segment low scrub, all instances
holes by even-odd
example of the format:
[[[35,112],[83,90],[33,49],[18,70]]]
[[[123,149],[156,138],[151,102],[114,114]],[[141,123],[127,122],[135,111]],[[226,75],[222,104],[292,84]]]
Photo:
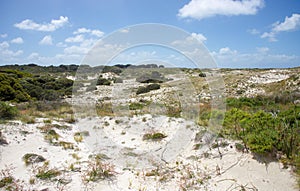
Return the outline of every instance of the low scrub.
[[[136,93],[137,95],[150,92],[150,91],[160,89],[160,85],[158,84],[149,84],[151,85],[143,86],[139,87]]]
[[[151,133],[147,133],[143,135],[143,140],[159,141],[167,137],[165,134],[158,132],[155,132]]]
[[[12,106],[7,103],[0,101],[0,119],[9,120],[14,119],[17,115],[18,117],[18,111],[15,106]]]

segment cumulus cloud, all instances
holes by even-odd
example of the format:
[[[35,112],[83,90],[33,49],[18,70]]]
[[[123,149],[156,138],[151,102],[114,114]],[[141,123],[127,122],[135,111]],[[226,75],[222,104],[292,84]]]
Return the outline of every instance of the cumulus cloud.
[[[192,0],[187,4],[185,5],[179,10],[178,15],[181,18],[191,18],[200,20],[205,18],[212,17],[218,15],[232,16],[235,15],[255,15],[258,11],[260,9],[264,6],[264,0]]]
[[[52,45],[53,44],[53,40],[51,36],[52,35],[47,35],[43,37],[43,39],[38,43],[41,45]]]
[[[5,38],[9,35],[5,34],[0,34],[1,39],[2,38]]]
[[[259,53],[263,53],[263,54],[268,52],[269,50],[269,48],[267,47],[257,47],[256,49]]]
[[[0,49],[5,49],[9,47],[10,46],[8,42],[4,41],[5,42],[0,43]]]
[[[256,52],[248,53],[241,53],[236,50],[233,50],[228,47],[224,47],[215,52],[211,52],[212,57],[213,56],[217,63],[219,67],[236,68],[261,68],[259,67],[266,68],[279,67],[283,68],[287,66],[288,65],[294,67],[298,66],[300,61],[300,57],[299,56],[283,54],[272,54],[269,49],[268,47],[260,47],[256,48]]]
[[[225,48],[221,48],[219,51],[219,54],[222,55],[226,55],[231,54],[229,55],[236,54],[237,54],[237,51],[236,50],[232,50],[228,47],[223,47]]]
[[[260,31],[256,29],[249,29],[248,32],[253,35],[257,35],[260,34]]]
[[[281,32],[285,32],[297,30],[300,26],[300,14],[292,14],[292,16],[290,17],[285,17],[285,20],[282,22],[278,22],[280,21],[275,22],[272,26],[272,28],[270,32],[266,32],[261,35],[261,38],[266,38],[270,41],[272,42],[277,41],[276,36],[277,34]]]
[[[18,57],[23,54],[23,51],[22,50],[18,50],[14,51],[9,49],[10,46],[8,42],[5,41],[0,43],[0,63],[6,63],[6,64],[10,63],[14,63],[18,61]]]
[[[49,23],[37,23],[29,19],[23,20],[22,22],[14,24],[14,26],[20,29],[25,30],[31,30],[42,31],[46,31],[48,32],[57,30],[57,29],[62,27],[66,24],[68,23],[68,17],[60,16],[60,18],[56,20],[54,19]]]
[[[82,42],[84,41],[84,36],[82,35],[77,35],[74,37],[70,37],[66,39],[65,38],[65,42],[71,43]]]
[[[24,43],[23,39],[21,37],[17,37],[17,38],[11,40],[11,43],[17,44],[21,44]]]
[[[192,37],[197,39],[198,40],[202,42],[206,41],[207,39],[203,34],[197,33],[199,34],[195,33],[192,33],[191,35]]]
[[[87,33],[94,36],[98,37],[102,37],[104,34],[105,33],[99,30],[93,30],[85,28],[80,28],[78,29],[72,33],[75,34],[80,34]]]

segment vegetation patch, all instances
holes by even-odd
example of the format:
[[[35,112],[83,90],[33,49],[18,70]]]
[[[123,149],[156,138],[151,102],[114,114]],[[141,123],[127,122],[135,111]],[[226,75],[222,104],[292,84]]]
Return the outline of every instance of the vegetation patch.
[[[160,85],[158,84],[149,84],[151,85],[144,86],[140,86],[137,91],[136,93],[137,95],[150,92],[150,91],[160,89]]]
[[[89,162],[87,170],[83,173],[83,178],[86,183],[91,182],[96,182],[100,180],[110,179],[116,175],[116,173],[114,169],[114,166],[108,163],[103,163],[100,159],[96,158],[90,161]]]
[[[0,180],[0,188],[3,188],[8,186],[14,182],[14,180],[12,176],[7,176],[9,177],[5,177]],[[10,190],[8,189],[10,188],[6,189],[6,190]]]
[[[136,81],[142,83],[162,83],[168,80],[167,78],[166,78],[160,73],[156,71],[153,71],[153,72],[149,74],[149,73],[144,74],[136,78]]]
[[[60,175],[62,173],[59,170],[55,169],[47,169],[47,170],[43,168],[41,169],[39,169],[37,175],[36,173],[36,178],[38,178],[42,180],[49,180]]]
[[[131,110],[141,110],[144,106],[144,104],[136,102],[132,103],[130,103],[129,108]]]
[[[168,136],[164,134],[159,132],[154,132],[152,133],[147,133],[143,135],[143,140],[159,141],[167,137]]]
[[[26,165],[28,165],[32,164],[46,161],[46,160],[43,156],[32,153],[28,153],[23,156],[23,161],[24,161]]]
[[[104,85],[108,86],[111,85],[111,81],[107,79],[100,77],[99,77],[97,81],[96,85]]]
[[[16,107],[14,106],[12,106],[5,102],[1,101],[0,102],[0,119],[9,120],[13,119],[18,116],[18,111]]]

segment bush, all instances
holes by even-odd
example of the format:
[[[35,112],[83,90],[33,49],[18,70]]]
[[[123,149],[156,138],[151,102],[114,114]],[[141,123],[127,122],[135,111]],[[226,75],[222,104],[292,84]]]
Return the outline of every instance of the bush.
[[[96,85],[105,85],[109,86],[111,83],[111,81],[107,79],[103,78],[100,77],[97,81]]]
[[[143,104],[139,103],[132,103],[129,105],[129,109],[132,110],[139,110],[143,108],[145,106]]]
[[[201,72],[200,74],[199,72],[199,77],[206,77],[206,74]]]
[[[122,72],[122,69],[118,68],[120,67],[112,66],[104,66],[103,71],[102,69],[102,73],[105,73],[110,72],[114,73],[118,75]]]
[[[139,87],[136,93],[137,95],[150,92],[150,91],[160,89],[160,85],[158,84],[151,84],[144,87],[144,86]]]
[[[115,78],[114,81],[114,83],[123,83],[123,79],[121,78]]]
[[[0,118],[3,119],[9,120],[13,119],[18,115],[18,111],[15,106],[11,106],[8,104],[4,102],[1,102],[0,100]]]
[[[154,71],[150,74],[147,73],[142,75],[137,78],[136,79],[137,82],[144,83],[162,83],[168,80],[163,76],[163,75],[156,71]]]
[[[162,133],[158,132],[153,132],[155,133],[147,133],[143,135],[143,140],[147,140],[158,141],[163,140],[161,139],[168,137]]]

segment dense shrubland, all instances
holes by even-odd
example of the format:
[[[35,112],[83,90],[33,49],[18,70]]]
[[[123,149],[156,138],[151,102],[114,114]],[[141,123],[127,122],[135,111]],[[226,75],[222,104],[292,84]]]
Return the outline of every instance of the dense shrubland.
[[[32,75],[28,73],[22,72],[15,70],[0,70],[0,101],[24,102],[31,100],[57,100],[63,96],[70,95],[72,92],[73,81],[66,78],[60,77],[56,77],[49,75]]]
[[[250,151],[260,156],[271,157],[275,160],[280,160],[285,165],[293,165],[295,170],[300,176],[300,128],[299,124],[300,118],[300,106],[294,103],[295,101],[299,99],[298,95],[288,94],[290,96],[286,96],[286,92],[282,93],[279,93],[275,96],[259,96],[251,98],[247,98],[243,97],[239,98],[227,98],[227,109],[224,120],[223,127],[219,133],[219,136],[232,139],[241,140],[244,152]],[[201,112],[199,120],[202,126],[212,115],[214,113],[218,113],[218,111],[213,111],[208,107]]]

